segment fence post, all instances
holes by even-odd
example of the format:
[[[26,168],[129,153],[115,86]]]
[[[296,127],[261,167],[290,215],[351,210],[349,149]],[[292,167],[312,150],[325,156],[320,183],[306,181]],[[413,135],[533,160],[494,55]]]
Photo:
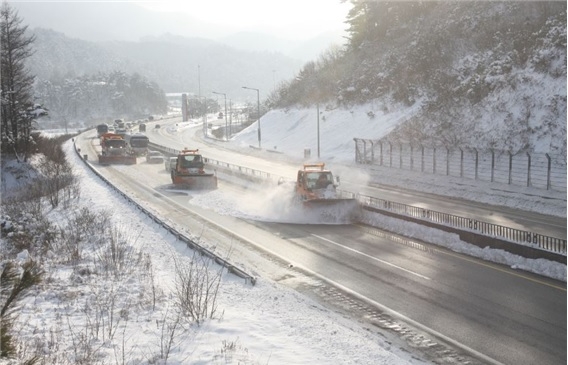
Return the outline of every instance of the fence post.
[[[460,148],[460,177],[464,178],[463,177],[463,163],[464,153],[462,148]]]
[[[355,161],[356,163],[360,163],[360,159],[359,154],[360,156],[359,149],[358,138],[353,138],[353,139],[355,143]]]
[[[492,149],[490,149],[491,153],[491,182],[494,182],[494,173],[495,161],[495,157],[494,150]]]
[[[551,158],[549,154],[547,152],[545,155],[547,159],[548,163],[547,170],[547,190],[550,190],[551,186]]]
[[[389,167],[392,167],[392,144],[391,142],[387,142],[389,143]]]
[[[433,174],[436,174],[436,147],[433,147]]]
[[[369,163],[374,163],[374,141],[372,140],[370,141],[371,145],[371,162]]]
[[[528,161],[527,174],[527,187],[530,187],[531,183],[531,156],[529,152],[527,152]]]
[[[475,147],[474,149],[475,153],[475,180],[478,180],[478,168],[479,160],[478,151]]]
[[[424,147],[425,146],[421,145],[421,172],[424,172]]]
[[[410,170],[413,171],[413,146],[414,145],[410,144]]]
[[[361,140],[363,141],[363,159],[362,163],[365,164],[366,164],[367,148],[366,146],[367,144],[365,139]]]
[[[449,176],[450,174],[450,166],[449,157],[450,151],[448,147],[446,147],[447,154],[446,155],[446,175]]]
[[[509,171],[508,182],[510,186],[512,183],[512,159],[513,159],[511,151],[508,151],[509,157]]]

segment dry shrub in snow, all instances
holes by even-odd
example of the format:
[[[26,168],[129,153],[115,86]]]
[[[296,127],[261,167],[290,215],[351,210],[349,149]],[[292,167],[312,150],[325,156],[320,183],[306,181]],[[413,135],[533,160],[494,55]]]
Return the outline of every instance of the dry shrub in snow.
[[[198,324],[209,318],[214,318],[217,310],[217,298],[223,270],[223,267],[219,266],[215,268],[216,265],[211,258],[194,251],[193,257],[188,263],[175,260],[176,279],[175,292],[176,290],[177,303],[182,314]]]

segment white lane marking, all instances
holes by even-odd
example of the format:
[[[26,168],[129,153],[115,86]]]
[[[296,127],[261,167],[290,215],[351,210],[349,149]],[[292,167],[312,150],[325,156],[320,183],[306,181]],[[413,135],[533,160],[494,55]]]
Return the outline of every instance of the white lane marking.
[[[320,239],[328,242],[352,252],[356,253],[371,259],[392,267],[398,269],[426,280],[431,280],[431,278],[412,271],[385,261],[364,253],[343,245],[323,237],[314,234],[310,234],[313,236]]]

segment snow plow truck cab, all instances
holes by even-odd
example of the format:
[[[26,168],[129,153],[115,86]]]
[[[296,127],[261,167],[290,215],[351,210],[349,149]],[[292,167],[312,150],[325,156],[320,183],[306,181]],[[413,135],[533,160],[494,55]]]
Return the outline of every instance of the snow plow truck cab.
[[[100,138],[101,153],[99,156],[99,164],[103,165],[112,164],[136,164],[136,156],[131,155],[128,153],[127,142],[121,135],[113,133],[103,133]]]
[[[305,206],[310,208],[317,207],[334,207],[344,211],[356,211],[358,208],[358,203],[356,199],[343,197],[337,189],[339,182],[339,177],[335,178],[330,170],[325,169],[325,163],[315,163],[313,164],[304,164],[303,169],[298,171],[295,186],[295,198]]]
[[[198,149],[193,150],[185,149],[178,154],[175,166],[171,171],[171,177],[173,186],[189,189],[217,189],[217,176],[213,173],[209,173],[205,171],[205,162]]]
[[[296,183],[296,195],[301,201],[324,200],[336,198],[336,182],[331,171],[325,169],[325,163],[316,163],[314,164],[304,164],[303,169],[298,171]]]

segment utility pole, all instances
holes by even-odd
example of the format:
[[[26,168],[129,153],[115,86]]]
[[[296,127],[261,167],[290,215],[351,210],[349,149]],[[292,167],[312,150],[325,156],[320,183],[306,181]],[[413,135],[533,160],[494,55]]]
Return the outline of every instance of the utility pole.
[[[225,96],[224,97],[224,101],[225,119],[225,140],[228,141],[228,132],[227,113],[227,105],[226,94],[213,91],[212,93]]]
[[[317,152],[318,160],[320,157],[320,130],[319,105],[319,101],[316,105],[317,119]]]
[[[255,90],[257,93],[257,106],[258,124],[258,137],[259,149],[261,149],[261,125],[260,114],[259,89],[243,86],[242,88],[244,89]]]

